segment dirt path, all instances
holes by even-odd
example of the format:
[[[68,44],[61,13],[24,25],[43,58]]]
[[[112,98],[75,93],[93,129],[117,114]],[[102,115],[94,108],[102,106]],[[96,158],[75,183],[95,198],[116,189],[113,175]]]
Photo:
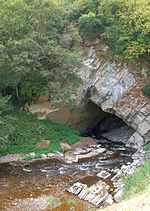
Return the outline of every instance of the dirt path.
[[[111,205],[111,206],[101,209],[96,210],[99,211],[150,211],[150,195],[148,194],[143,194],[139,196],[136,196],[128,200],[123,201],[119,203]]]

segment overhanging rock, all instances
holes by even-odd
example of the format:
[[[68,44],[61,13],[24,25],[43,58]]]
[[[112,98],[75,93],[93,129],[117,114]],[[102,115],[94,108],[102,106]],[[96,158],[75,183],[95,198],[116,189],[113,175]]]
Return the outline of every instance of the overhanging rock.
[[[115,62],[111,62],[106,59],[106,47],[101,45],[98,51],[91,47],[85,57],[84,64],[80,72],[81,77],[84,81],[84,86],[80,93],[80,98],[81,99],[79,106],[83,104],[83,101],[91,101],[99,107],[102,111],[114,114],[125,122],[129,126],[135,130],[135,132],[128,141],[128,144],[136,148],[140,147],[145,143],[150,141],[150,100],[142,95],[141,88],[146,79],[142,73],[134,74],[132,68],[129,68],[126,64],[122,65],[116,64]],[[88,78],[84,77],[85,71]],[[103,57],[99,56],[103,54]]]
[[[150,100],[142,95],[141,89],[143,85],[147,79],[145,76],[145,70],[133,71],[133,68],[129,67],[125,64],[117,64],[108,60],[107,55],[107,51],[108,47],[101,44],[97,43],[95,47],[84,47],[83,52],[85,52],[84,59],[84,63],[82,67],[79,72],[80,77],[83,79],[83,85],[79,87],[75,112],[71,113],[66,107],[54,110],[51,109],[50,102],[46,99],[37,102],[33,104],[27,108],[32,114],[36,114],[41,119],[49,119],[58,123],[70,125],[78,129],[85,128],[91,125],[93,126],[95,125],[106,116],[107,113],[111,113],[115,115],[121,119],[130,127],[135,130],[135,132],[126,143],[136,148],[140,147],[145,143],[150,142]]]

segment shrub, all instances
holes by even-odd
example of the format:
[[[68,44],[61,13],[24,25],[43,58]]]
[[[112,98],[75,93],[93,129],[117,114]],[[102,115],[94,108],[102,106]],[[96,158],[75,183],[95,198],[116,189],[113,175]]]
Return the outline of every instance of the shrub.
[[[0,91],[5,91],[6,94],[16,95],[16,100],[23,102],[32,101],[41,94],[49,93],[52,102],[57,101],[57,104],[67,104],[75,91],[76,91],[80,81],[74,70],[77,70],[80,65],[81,58],[74,46],[70,50],[61,45],[60,39],[67,30],[68,25],[67,22],[67,18],[65,15],[65,9],[59,1],[51,0],[37,0],[31,1],[19,0],[1,0],[0,3],[0,58]],[[59,93],[61,89],[61,94]]]
[[[84,14],[88,14],[90,12],[97,14],[98,13],[99,1],[100,0],[73,0],[75,1],[71,2],[70,9],[70,20],[73,21],[78,21],[79,18]],[[69,0],[68,0],[69,2],[71,1]]]
[[[71,205],[75,205],[76,203],[77,202],[73,199],[68,199],[67,202],[67,204],[71,206]]]
[[[144,95],[150,98],[150,82],[142,88],[142,91]]]
[[[150,176],[150,160],[147,160],[144,166],[143,166],[136,170],[134,174],[132,175],[127,176],[124,178],[125,182],[125,191],[123,197],[123,198],[127,198],[131,197],[136,194],[143,193],[141,192],[148,191],[146,192],[150,193],[150,182],[149,184]]]
[[[1,146],[5,146],[5,143],[6,145],[9,139],[10,134],[12,134],[13,133],[15,129],[14,122],[15,118],[11,116],[11,113],[10,113],[13,109],[13,108],[10,101],[10,96],[4,97],[0,96],[0,142]]]
[[[112,53],[116,59],[117,58],[125,59],[129,61],[134,61],[138,59],[143,59],[148,61],[150,58],[150,7],[149,0],[136,0],[138,1],[132,0],[128,1],[120,0],[111,0],[107,1],[105,0],[101,0],[99,11],[99,15],[102,22],[105,27],[105,31],[103,35],[109,43],[112,50]]]
[[[4,155],[9,153],[13,154],[15,153],[19,153],[26,154],[30,152],[35,152],[36,154],[35,158],[40,158],[42,154],[46,154],[50,152],[61,151],[60,147],[59,142],[63,140],[71,144],[75,143],[80,140],[79,132],[69,127],[52,122],[48,120],[45,120],[41,121],[30,115],[23,112],[15,112],[11,117],[15,120],[12,122],[10,122],[10,126],[8,125],[11,128],[14,124],[15,126],[16,127],[12,128],[11,133],[8,133],[9,131],[6,126],[6,130],[5,128],[0,128],[0,132],[2,129],[6,132],[7,132],[7,139],[4,139],[10,142],[2,148],[0,148],[0,155]],[[40,149],[36,149],[35,146],[42,140],[50,140],[51,142],[50,146],[48,148]],[[1,137],[3,136],[0,133]],[[15,115],[15,119],[14,119],[14,115]]]
[[[100,20],[97,17],[95,13],[91,12],[87,13],[89,14],[83,14],[79,19],[79,25],[81,30],[85,33],[91,38],[93,38],[97,37],[102,29],[102,25]]]

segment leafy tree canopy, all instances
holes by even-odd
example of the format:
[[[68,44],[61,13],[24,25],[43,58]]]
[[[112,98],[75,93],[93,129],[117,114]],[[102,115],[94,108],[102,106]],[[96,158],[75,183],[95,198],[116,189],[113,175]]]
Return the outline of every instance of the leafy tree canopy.
[[[67,32],[71,38],[70,30],[68,24],[66,13],[63,6],[60,1],[54,0],[0,0],[0,55],[1,53],[0,62],[0,89],[2,94],[14,94],[21,101],[29,101],[43,93],[49,93],[51,101],[58,105],[68,103],[76,88],[80,80],[75,73],[75,67],[78,68],[80,63],[80,56],[76,49],[74,42],[75,38],[72,38],[72,43],[70,48],[63,46],[61,40],[62,35]]]
[[[131,61],[135,61],[138,59],[143,60],[146,62],[150,61],[150,0],[88,0],[75,0],[74,3],[73,15],[71,16],[77,18],[81,32],[84,32],[88,39],[90,37],[97,38],[103,38],[107,42],[111,49],[112,54],[115,59],[119,59]]]
[[[125,59],[130,61],[134,61],[138,59],[142,59],[150,61],[150,4],[149,0],[111,0],[107,1],[105,0],[101,0],[99,10],[99,16],[103,23],[105,27],[105,31],[103,36],[106,38],[112,49],[113,55],[114,53],[115,58],[120,58]]]

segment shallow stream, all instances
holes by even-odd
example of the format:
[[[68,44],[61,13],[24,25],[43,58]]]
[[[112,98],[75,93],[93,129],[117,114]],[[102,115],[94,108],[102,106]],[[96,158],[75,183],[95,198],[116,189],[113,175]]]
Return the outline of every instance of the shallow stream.
[[[8,164],[0,164],[0,210],[24,211],[28,210],[32,211],[53,210],[68,211],[72,210],[79,211],[85,211],[93,209],[93,205],[87,202],[81,200],[77,197],[67,192],[66,189],[70,187],[74,183],[78,181],[86,184],[90,186],[101,179],[96,176],[98,172],[104,169],[112,172],[110,179],[103,179],[111,188],[112,186],[111,191],[113,191],[113,187],[111,179],[114,175],[113,169],[117,168],[131,161],[132,150],[126,148],[121,144],[113,144],[113,147],[110,147],[108,143],[103,143],[102,147],[107,148],[107,151],[97,157],[81,160],[77,163],[71,164],[65,164],[58,161],[52,160],[54,161],[48,160],[46,161],[42,160],[33,162],[23,167],[21,166],[13,166],[13,167]],[[50,197],[55,197],[61,202],[61,206],[57,208],[53,209],[48,207],[47,200]],[[72,204],[68,203],[70,199],[75,202]]]

